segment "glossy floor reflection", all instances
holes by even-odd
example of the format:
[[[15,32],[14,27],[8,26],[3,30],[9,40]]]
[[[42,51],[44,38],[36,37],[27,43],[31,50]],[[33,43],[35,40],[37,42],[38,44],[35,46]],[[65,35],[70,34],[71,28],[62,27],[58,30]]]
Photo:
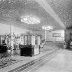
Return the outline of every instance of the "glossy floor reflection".
[[[57,54],[54,58],[49,61],[44,65],[37,70],[33,72],[72,72],[72,51],[64,50],[63,50]]]

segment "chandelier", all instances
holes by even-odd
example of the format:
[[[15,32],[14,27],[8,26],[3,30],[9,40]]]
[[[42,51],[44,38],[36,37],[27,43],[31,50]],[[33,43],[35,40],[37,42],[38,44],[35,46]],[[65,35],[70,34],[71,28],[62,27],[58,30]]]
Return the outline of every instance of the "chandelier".
[[[23,22],[29,24],[39,24],[40,23],[40,19],[39,18],[35,16],[31,16],[30,14],[30,16],[28,15],[26,16],[22,16],[21,18],[21,22]]]
[[[42,26],[42,29],[47,30],[52,30],[54,28],[51,26]]]

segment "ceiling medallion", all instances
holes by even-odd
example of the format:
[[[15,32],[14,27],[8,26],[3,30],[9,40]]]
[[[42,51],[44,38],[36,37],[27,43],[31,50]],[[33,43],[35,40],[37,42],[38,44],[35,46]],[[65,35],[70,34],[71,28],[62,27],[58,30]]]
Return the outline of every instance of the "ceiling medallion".
[[[22,16],[21,18],[21,22],[23,22],[29,24],[39,24],[40,23],[40,19],[38,17],[30,15],[25,15],[27,16]]]

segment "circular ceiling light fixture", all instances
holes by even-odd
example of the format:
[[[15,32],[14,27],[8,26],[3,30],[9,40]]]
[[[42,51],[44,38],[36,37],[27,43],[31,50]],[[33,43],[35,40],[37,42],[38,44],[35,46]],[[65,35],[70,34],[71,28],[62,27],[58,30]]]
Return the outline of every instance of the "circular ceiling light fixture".
[[[40,23],[40,19],[38,17],[30,15],[25,15],[27,16],[22,16],[21,18],[21,22],[23,22],[29,24],[39,24]]]
[[[47,30],[52,30],[54,28],[51,26],[42,26],[42,29]]]

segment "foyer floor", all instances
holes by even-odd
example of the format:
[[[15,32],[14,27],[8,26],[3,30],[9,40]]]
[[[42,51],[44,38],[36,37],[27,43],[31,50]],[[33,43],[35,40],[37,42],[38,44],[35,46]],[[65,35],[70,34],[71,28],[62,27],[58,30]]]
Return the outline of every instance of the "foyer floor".
[[[40,50],[40,54],[36,55],[32,57],[18,56],[20,55],[11,56],[10,59],[17,60],[17,62],[13,64],[0,69],[0,72],[72,72],[72,51],[70,50],[65,49],[57,47],[55,44],[49,43],[50,44],[46,44],[43,49]]]
[[[40,54],[30,57],[26,56],[28,57],[24,56],[15,55],[7,58],[8,59],[15,61],[15,60],[17,61],[12,64],[1,68],[0,68],[0,72],[20,72],[24,70],[29,70],[27,71],[31,70],[28,68],[34,65],[40,61],[41,60],[42,60],[47,57],[54,54],[58,49],[57,47],[53,46],[49,46],[45,45],[44,48],[40,49]],[[4,58],[3,60],[1,58],[0,61],[0,65],[1,67],[1,61],[2,61],[7,59]],[[4,62],[4,63],[5,64],[7,61]]]
[[[45,63],[41,66],[35,69],[30,71],[31,72],[72,72],[72,51],[68,50],[62,50],[56,54],[56,56],[48,61],[45,62],[47,63]]]

